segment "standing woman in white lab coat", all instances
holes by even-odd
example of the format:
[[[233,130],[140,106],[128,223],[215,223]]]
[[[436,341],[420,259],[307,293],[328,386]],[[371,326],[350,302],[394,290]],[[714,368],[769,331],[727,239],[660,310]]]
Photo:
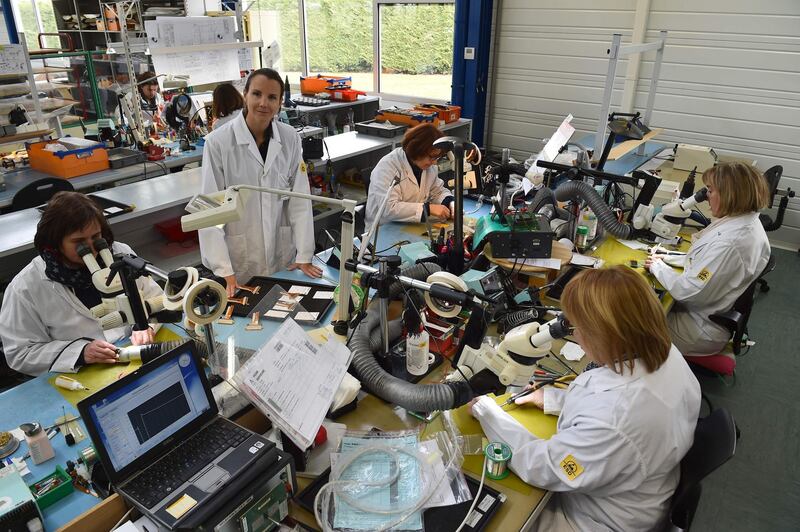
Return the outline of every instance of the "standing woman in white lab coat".
[[[518,405],[527,402],[544,409],[547,414],[559,415],[556,434],[548,440],[538,439],[500,407],[494,399],[484,396],[475,401],[471,409],[490,441],[506,442],[512,449],[510,468],[529,484],[556,492],[536,523],[536,530],[561,531],[660,530],[667,516],[670,501],[679,480],[679,463],[691,446],[700,406],[700,387],[680,352],[671,344],[664,314],[654,293],[643,278],[623,265],[580,272],[565,288],[561,302],[567,319],[574,328],[574,336],[589,360],[600,366],[583,372],[564,390],[546,387],[516,401]]]
[[[425,221],[427,211],[434,220],[445,220],[453,216],[451,209],[454,198],[439,177],[436,163],[443,153],[432,144],[443,136],[442,132],[431,124],[421,124],[407,131],[400,147],[392,151],[381,159],[371,173],[365,220],[367,228],[377,216],[381,205],[394,178],[399,175],[400,181],[392,190],[380,223],[392,221],[417,223]]]
[[[656,255],[646,260],[646,266],[676,301],[667,318],[668,324],[673,342],[684,355],[712,355],[720,352],[730,339],[730,332],[708,319],[711,314],[730,310],[737,299],[764,270],[771,254],[768,238],[759,219],[759,213],[768,203],[768,186],[763,174],[746,163],[734,162],[719,164],[707,170],[701,177],[708,190],[708,199],[714,221],[706,228],[695,234],[682,272],[676,271]]]
[[[78,192],[60,192],[51,199],[38,224],[34,242],[38,255],[14,278],[6,289],[0,314],[0,337],[8,365],[15,370],[32,376],[48,372],[76,372],[82,365],[117,362],[114,342],[129,336],[134,345],[153,343],[153,328],[134,332],[128,326],[105,330],[90,309],[101,303],[101,294],[93,285],[90,272],[76,250],[81,245],[86,245],[97,255],[92,243],[101,236],[115,253],[133,254],[129,246],[115,241],[104,215],[90,198]],[[145,300],[163,293],[161,288],[148,276],[135,281]]]
[[[245,184],[290,190],[308,194],[310,189],[302,155],[300,138],[294,128],[277,120],[283,96],[284,82],[275,70],[264,68],[251,73],[245,85],[243,113],[208,135],[205,142],[202,165],[202,193],[211,193],[223,190],[232,185]],[[313,214],[310,200],[250,192],[242,219],[224,226],[201,229],[198,233],[203,263],[217,275],[226,279],[228,295],[233,295],[238,284],[243,284],[253,276],[267,276],[283,269],[301,269],[308,277],[321,277],[321,269],[311,264],[314,250]]]

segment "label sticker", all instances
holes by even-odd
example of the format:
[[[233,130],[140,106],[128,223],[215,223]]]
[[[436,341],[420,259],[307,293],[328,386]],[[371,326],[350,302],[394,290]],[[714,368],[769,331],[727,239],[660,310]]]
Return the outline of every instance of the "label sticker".
[[[483,499],[477,507],[483,512],[487,512],[495,501],[496,500],[492,495],[486,494]]]
[[[190,496],[185,494],[165,509],[168,513],[177,520],[197,504],[197,502]]]
[[[697,276],[698,279],[705,283],[706,282],[710,279],[713,274],[713,273],[706,268],[705,268],[699,272]]]
[[[584,470],[584,469],[577,461],[572,455],[567,455],[560,463],[560,465],[569,479],[573,480],[579,476]]]
[[[471,528],[475,529],[483,516],[481,513],[474,509],[471,514],[467,517],[466,524]]]

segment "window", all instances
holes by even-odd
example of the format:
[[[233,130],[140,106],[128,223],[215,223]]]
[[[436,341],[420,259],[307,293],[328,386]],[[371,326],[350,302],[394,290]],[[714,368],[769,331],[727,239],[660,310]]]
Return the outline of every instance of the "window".
[[[12,7],[16,14],[15,21],[17,25],[17,30],[25,33],[25,38],[28,48],[32,50],[39,49],[38,33],[57,33],[58,31],[52,0],[13,0]],[[47,48],[61,48],[59,38],[55,36],[47,36],[44,41]],[[73,38],[78,37],[74,34]],[[81,44],[78,42],[76,47]]]
[[[374,91],[373,74],[374,66],[372,0],[305,0],[308,59],[309,72],[313,74],[319,73],[351,77],[353,88],[366,91]]]
[[[376,0],[377,14],[380,30],[378,45],[380,56],[378,68],[379,90],[381,94],[420,97],[438,100],[450,100],[451,94],[454,29],[454,2],[423,2],[405,3]]]
[[[294,91],[299,91],[299,78],[304,69],[301,51],[301,42],[300,21],[298,0],[256,0],[248,12],[250,27],[250,40],[262,40],[267,47],[274,41],[278,42],[280,49],[280,59],[273,67],[283,75],[288,76]],[[257,66],[261,63],[256,59],[253,64]]]

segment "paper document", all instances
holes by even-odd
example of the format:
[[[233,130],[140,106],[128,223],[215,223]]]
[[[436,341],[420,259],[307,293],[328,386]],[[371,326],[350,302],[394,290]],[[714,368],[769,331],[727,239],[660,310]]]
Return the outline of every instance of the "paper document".
[[[523,263],[527,266],[537,267],[558,270],[562,269],[561,268],[561,260],[556,258],[549,258],[545,259],[525,259]]]
[[[260,348],[241,368],[234,377],[242,392],[282,431],[304,450],[311,445],[349,365],[351,357],[349,349],[340,342],[330,339],[323,345],[316,344],[296,322],[289,317],[265,345]]]
[[[585,354],[581,346],[575,343],[567,341],[561,349],[560,354],[565,358],[570,361],[577,361],[581,359]]]
[[[594,268],[598,268],[602,266],[604,262],[602,259],[581,254],[577,253],[573,253],[572,258],[571,256],[570,264],[580,266],[588,266]]]
[[[544,172],[544,169],[538,167],[537,162],[541,160],[548,162],[553,162],[558,154],[560,149],[568,142],[576,130],[571,124],[573,117],[570,113],[562,122],[556,131],[550,138],[541,152],[540,152],[533,165],[525,175],[530,179],[536,175]],[[523,185],[526,195],[533,186],[528,179],[523,179]]]

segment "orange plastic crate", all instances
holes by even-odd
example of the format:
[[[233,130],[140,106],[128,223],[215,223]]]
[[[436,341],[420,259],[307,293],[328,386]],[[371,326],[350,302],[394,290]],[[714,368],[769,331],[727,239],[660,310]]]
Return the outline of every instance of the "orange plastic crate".
[[[436,112],[416,110],[414,109],[398,109],[396,110],[378,110],[375,116],[375,120],[379,122],[389,121],[394,124],[404,124],[413,127],[423,123],[431,123],[438,128],[440,121]]]
[[[333,85],[350,87],[353,80],[349,77],[338,77],[324,76],[319,74],[316,76],[300,77],[300,89],[302,94],[312,96],[321,92],[325,92],[326,88]]]
[[[450,123],[459,120],[461,116],[461,107],[453,105],[429,104],[421,103],[423,104],[416,104],[414,108],[418,110],[428,111],[432,111],[437,113],[439,119],[445,123]]]
[[[48,174],[67,179],[91,173],[108,169],[110,165],[106,148],[101,144],[92,147],[58,152],[51,152],[44,149],[46,145],[55,141],[43,141],[28,144],[27,149],[31,168]]]

